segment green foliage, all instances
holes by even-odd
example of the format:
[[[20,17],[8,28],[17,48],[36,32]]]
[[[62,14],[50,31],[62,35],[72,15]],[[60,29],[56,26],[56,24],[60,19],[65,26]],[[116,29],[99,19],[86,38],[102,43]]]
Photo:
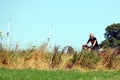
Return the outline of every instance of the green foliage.
[[[95,71],[86,72],[70,71],[58,71],[42,70],[33,70],[29,69],[23,70],[13,70],[2,68],[0,68],[0,80],[119,80],[120,78],[120,71],[116,71],[115,73],[115,71],[107,72],[97,71],[99,72]]]
[[[73,55],[72,63],[74,64],[78,61],[78,57],[77,52]]]
[[[81,60],[81,65],[84,67],[94,68],[96,64],[100,59],[100,56],[96,55],[98,54],[92,51],[89,52],[82,52],[83,55],[81,55],[81,59],[80,62]]]
[[[99,45],[102,47],[106,48],[110,47],[114,48],[115,47],[119,47],[120,45],[120,23],[116,23],[118,24],[113,24],[109,26],[106,26],[108,27],[104,30],[106,31],[105,34],[105,40]]]
[[[59,46],[55,46],[54,49],[54,51],[51,63],[52,68],[53,68],[59,65],[61,61],[61,57],[63,54],[64,53],[60,53],[59,50]]]
[[[98,54],[92,51],[83,51],[78,54],[76,52],[73,56],[72,63],[78,65],[83,66],[81,67],[94,68],[96,64],[100,59],[100,56],[96,55]]]

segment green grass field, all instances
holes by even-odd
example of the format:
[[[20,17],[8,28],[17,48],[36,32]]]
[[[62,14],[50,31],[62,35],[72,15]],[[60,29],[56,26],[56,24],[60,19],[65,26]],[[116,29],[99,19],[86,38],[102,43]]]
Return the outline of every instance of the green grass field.
[[[53,71],[49,70],[48,71],[46,70],[33,70],[29,69],[23,70],[13,70],[2,68],[0,68],[0,80],[120,80],[120,71],[103,72],[101,71],[90,71],[86,72],[74,71],[59,71],[51,70]]]

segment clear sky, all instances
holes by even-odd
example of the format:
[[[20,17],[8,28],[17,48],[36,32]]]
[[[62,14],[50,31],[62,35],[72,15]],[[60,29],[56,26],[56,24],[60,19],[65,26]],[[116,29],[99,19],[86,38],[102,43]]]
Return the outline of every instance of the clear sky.
[[[20,46],[26,45],[27,48],[27,44],[34,43],[38,44],[44,40],[46,40],[49,33],[50,28],[51,29],[51,33],[50,38],[51,36],[50,44],[53,45],[62,45],[60,46],[70,45],[76,48],[80,48],[81,46],[87,42],[90,33],[93,33],[98,40],[99,43],[104,40],[104,34],[106,26],[111,25],[111,24],[120,22],[120,0],[0,0],[0,29],[4,30],[4,32],[6,32],[10,16],[12,17],[11,27],[10,29],[10,33],[13,38],[14,42],[19,42]]]

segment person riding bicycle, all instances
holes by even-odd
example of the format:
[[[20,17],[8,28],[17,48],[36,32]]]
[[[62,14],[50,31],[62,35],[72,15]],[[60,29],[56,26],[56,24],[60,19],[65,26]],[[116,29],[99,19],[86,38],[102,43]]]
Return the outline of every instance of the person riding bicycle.
[[[98,42],[96,36],[95,38],[93,34],[90,34],[89,36],[90,38],[88,40],[86,45],[88,45],[88,44],[90,41],[92,45],[91,48],[93,50],[98,50]]]

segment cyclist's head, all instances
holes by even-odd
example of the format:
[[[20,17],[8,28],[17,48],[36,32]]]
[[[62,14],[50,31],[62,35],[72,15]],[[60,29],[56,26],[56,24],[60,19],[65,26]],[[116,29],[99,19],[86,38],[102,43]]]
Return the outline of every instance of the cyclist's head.
[[[90,33],[89,37],[92,38],[94,37],[94,35]]]

